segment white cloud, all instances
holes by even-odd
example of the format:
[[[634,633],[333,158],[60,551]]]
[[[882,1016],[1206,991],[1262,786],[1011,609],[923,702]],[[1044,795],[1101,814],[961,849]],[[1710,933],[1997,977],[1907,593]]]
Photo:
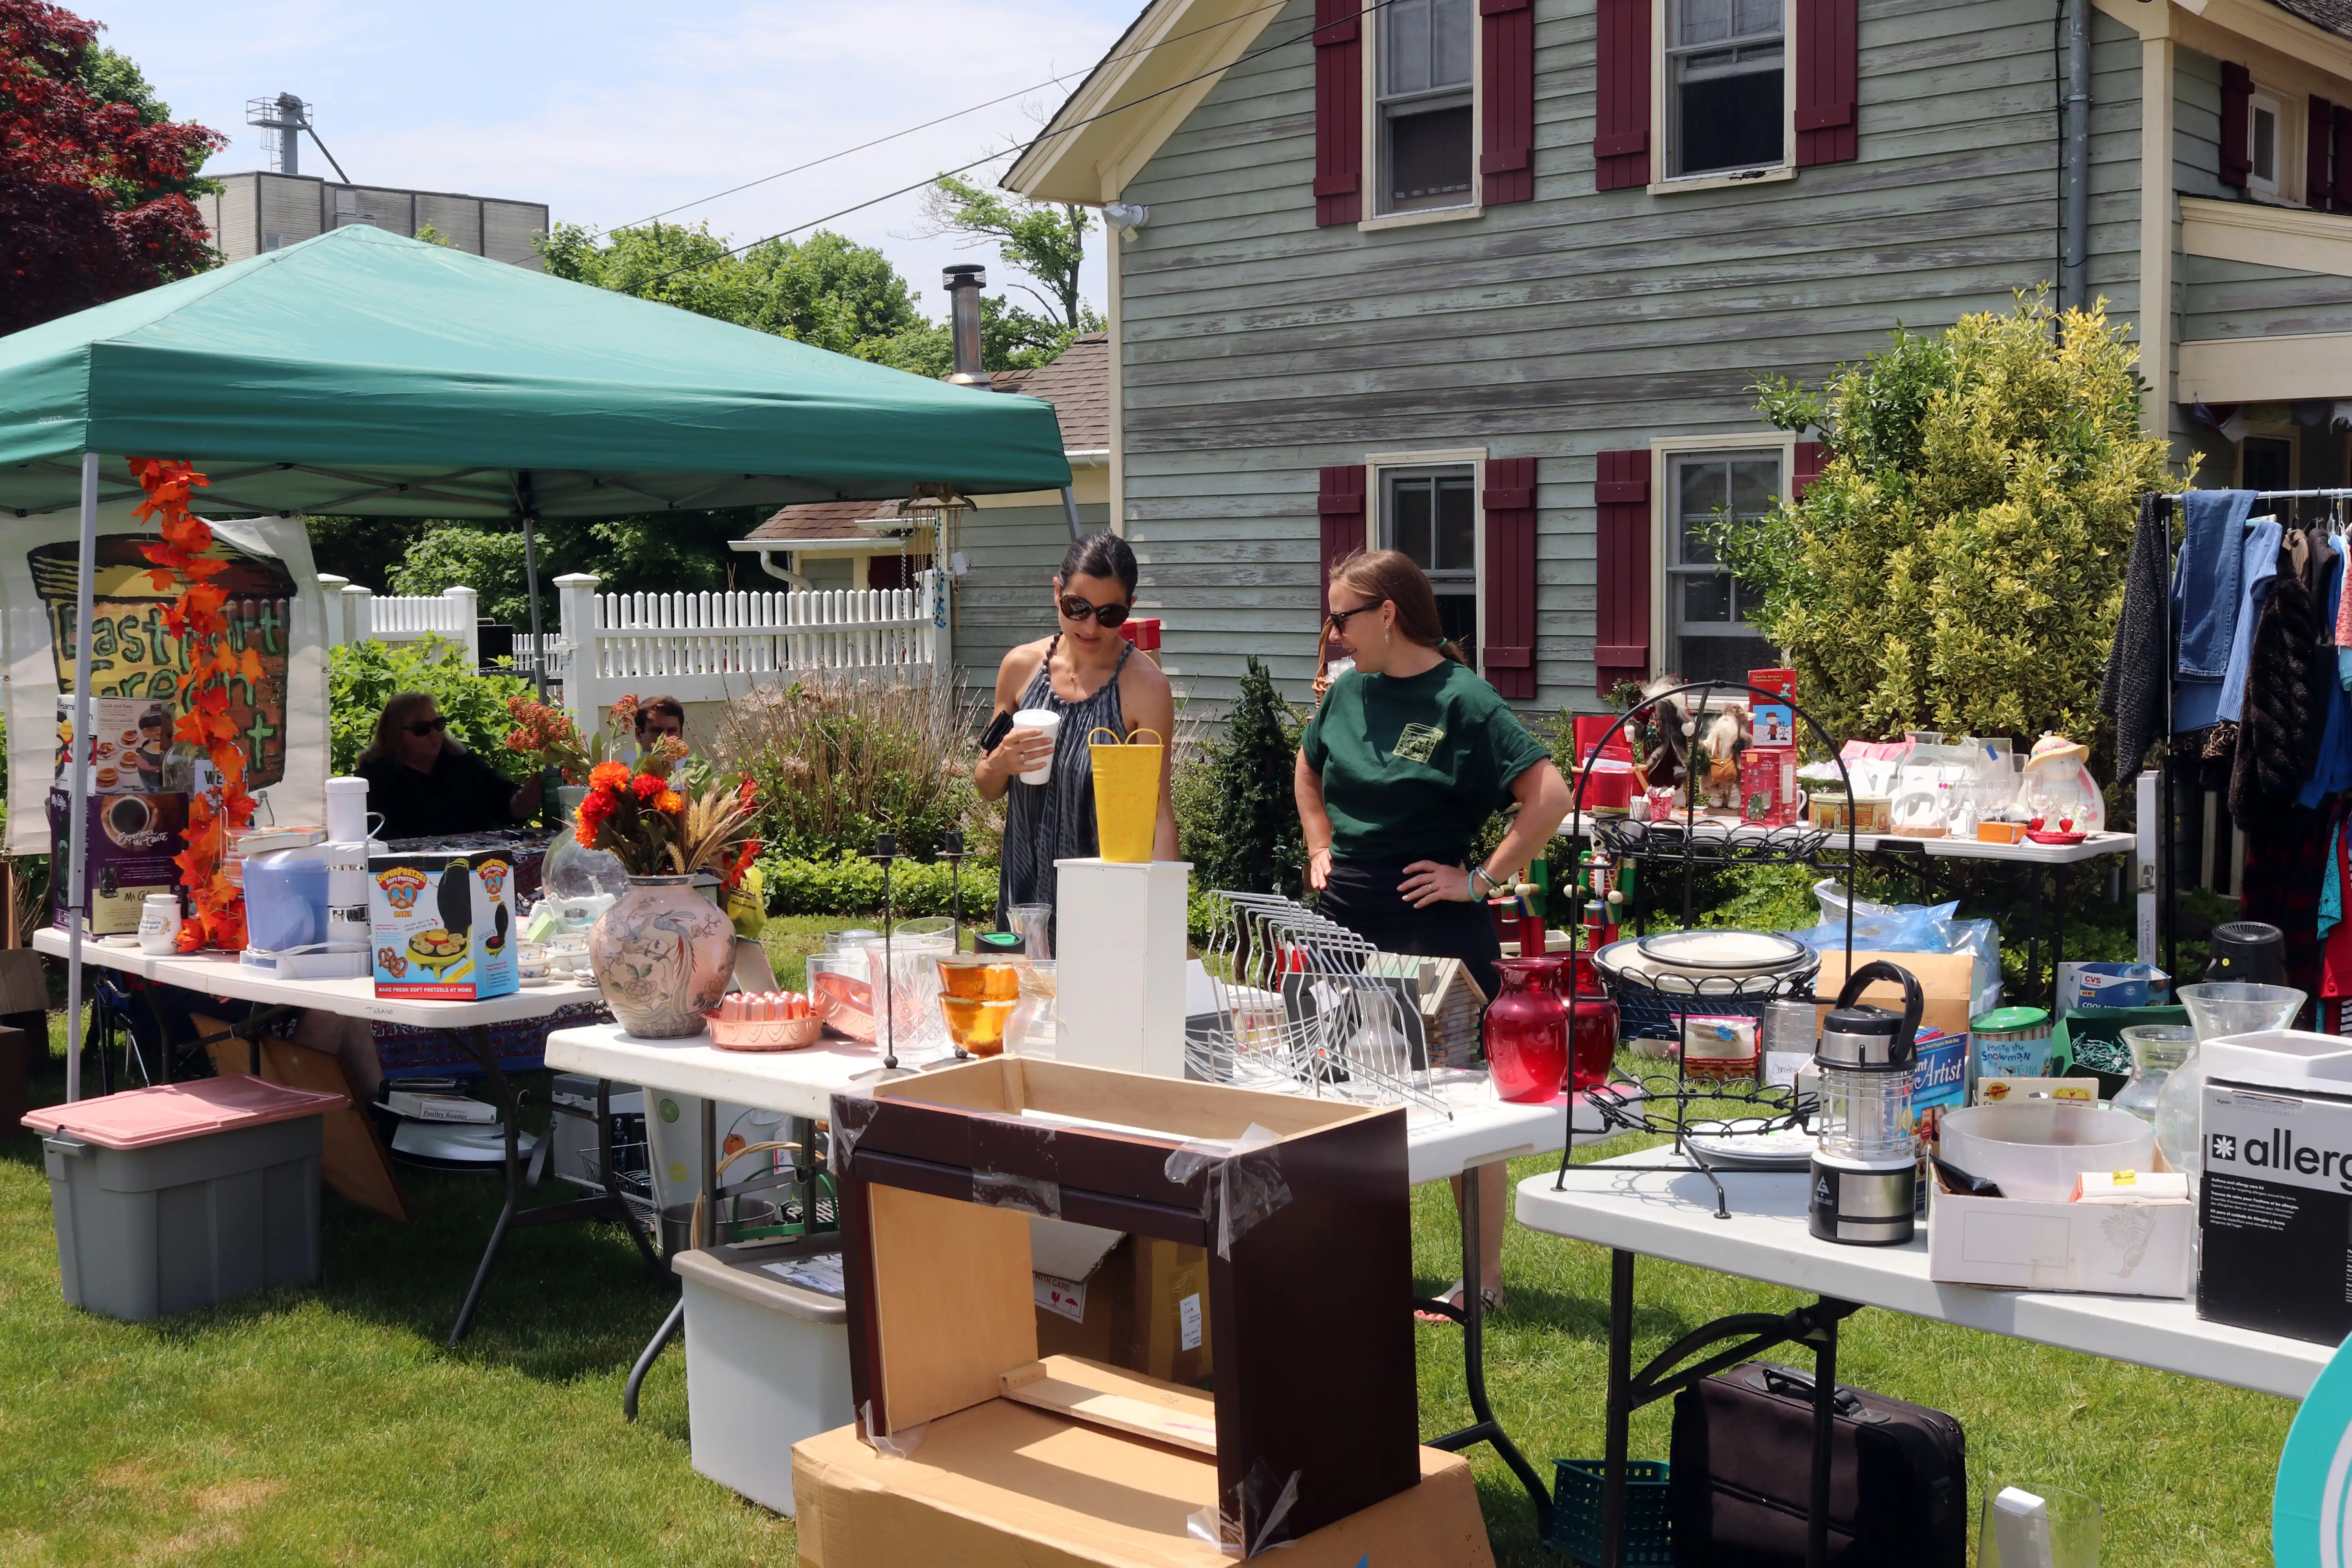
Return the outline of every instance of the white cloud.
[[[103,12],[109,43],[136,60],[174,111],[227,132],[232,143],[213,166],[226,171],[261,165],[260,132],[243,124],[246,100],[290,89],[313,101],[319,132],[354,181],[548,201],[558,219],[612,227],[1063,73],[1081,73],[1113,44],[1142,0],[748,0],[673,12],[601,0],[562,5],[419,0],[327,5],[315,0],[117,0]],[[1031,136],[1034,112],[1056,106],[1076,79],[675,216],[745,241],[805,223]],[[948,240],[913,240],[917,197],[909,195],[839,219],[829,226],[885,250],[930,306],[939,307],[938,267],[960,255]],[[1101,274],[1093,263],[1087,293],[1100,307]],[[308,147],[304,170],[325,168]]]

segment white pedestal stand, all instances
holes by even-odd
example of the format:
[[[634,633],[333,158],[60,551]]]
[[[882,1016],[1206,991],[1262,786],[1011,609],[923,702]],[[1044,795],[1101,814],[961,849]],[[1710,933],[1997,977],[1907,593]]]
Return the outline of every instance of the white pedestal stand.
[[[1097,858],[1057,859],[1055,1058],[1093,1067],[1180,1079],[1185,1076],[1183,1035],[1190,862],[1112,863]]]

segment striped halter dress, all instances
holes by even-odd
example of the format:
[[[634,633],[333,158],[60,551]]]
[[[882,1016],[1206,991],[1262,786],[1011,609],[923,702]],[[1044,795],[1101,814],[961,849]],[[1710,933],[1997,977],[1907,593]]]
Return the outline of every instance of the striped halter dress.
[[[1009,910],[1014,904],[1056,902],[1056,858],[1093,857],[1098,853],[1089,737],[1099,727],[1126,739],[1118,689],[1120,675],[1134,648],[1123,644],[1118,666],[1094,694],[1076,701],[1062,700],[1053,689],[1050,664],[1060,637],[1056,633],[1037,672],[1022,694],[1019,708],[1050,710],[1061,716],[1049,781],[1034,786],[1014,778],[1007,792],[1007,816],[1002,852],[998,921],[1000,929],[1010,929]]]

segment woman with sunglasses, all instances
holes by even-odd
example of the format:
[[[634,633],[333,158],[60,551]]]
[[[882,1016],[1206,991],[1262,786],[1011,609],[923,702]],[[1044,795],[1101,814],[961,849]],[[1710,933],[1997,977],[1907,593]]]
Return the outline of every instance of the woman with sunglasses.
[[[1302,736],[1293,783],[1308,856],[1307,884],[1319,892],[1318,911],[1391,953],[1460,960],[1488,998],[1497,994],[1499,942],[1484,900],[1508,886],[1549,841],[1572,802],[1549,754],[1444,636],[1434,593],[1419,566],[1400,552],[1381,551],[1348,557],[1331,568],[1318,689],[1332,652],[1351,654],[1356,668],[1330,681]],[[1509,1195],[1503,1164],[1480,1167],[1482,1291],[1490,1305],[1501,1300],[1500,1249]],[[1468,852],[1490,816],[1516,802],[1517,818],[1494,853],[1475,861]]]
[[[1138,574],[1136,557],[1123,538],[1099,531],[1072,542],[1053,582],[1058,629],[1052,637],[1014,647],[1001,663],[994,696],[997,723],[1024,710],[1045,710],[1060,715],[1059,728],[1050,741],[1041,730],[1013,729],[978,761],[972,779],[982,800],[1008,800],[1001,864],[999,925],[1005,927],[1011,905],[1055,902],[1055,859],[1097,855],[1089,736],[1105,728],[1124,739],[1147,729],[1166,743],[1173,727],[1173,699],[1169,681],[1152,659],[1137,657],[1118,630],[1131,609]],[[1163,767],[1153,852],[1158,860],[1179,858],[1167,769]],[[1018,778],[1051,760],[1049,782],[1036,786]]]
[[[542,786],[537,777],[519,788],[470,752],[449,729],[431,693],[407,690],[393,696],[378,718],[372,744],[361,755],[356,772],[369,783],[368,810],[385,818],[377,837],[389,840],[459,835],[510,826],[537,814]]]

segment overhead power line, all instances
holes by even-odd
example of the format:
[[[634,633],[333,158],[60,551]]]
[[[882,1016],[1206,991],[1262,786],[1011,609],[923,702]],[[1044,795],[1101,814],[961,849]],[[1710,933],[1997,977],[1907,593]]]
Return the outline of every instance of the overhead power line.
[[[1262,12],[1280,9],[1288,0],[1271,0],[1238,16],[1165,38],[1147,48],[1112,55],[1086,70],[1065,73],[809,161],[679,205],[618,227],[635,227],[860,153],[948,122],[1090,73],[1101,66],[1138,57],[1184,39],[1233,26]]]
[[[964,174],[1013,154],[1011,149],[996,152],[913,183],[856,203],[820,217],[722,251],[718,256],[684,265],[645,279],[643,286],[652,286],[774,241],[783,239],[933,184],[938,180]],[[1246,52],[1226,64],[1182,79],[1045,134],[1063,138],[1083,128],[1219,75],[1239,65],[1288,47],[1322,31],[1371,16],[1388,7],[1395,0],[1370,0],[1356,11],[1318,24],[1291,37]]]

